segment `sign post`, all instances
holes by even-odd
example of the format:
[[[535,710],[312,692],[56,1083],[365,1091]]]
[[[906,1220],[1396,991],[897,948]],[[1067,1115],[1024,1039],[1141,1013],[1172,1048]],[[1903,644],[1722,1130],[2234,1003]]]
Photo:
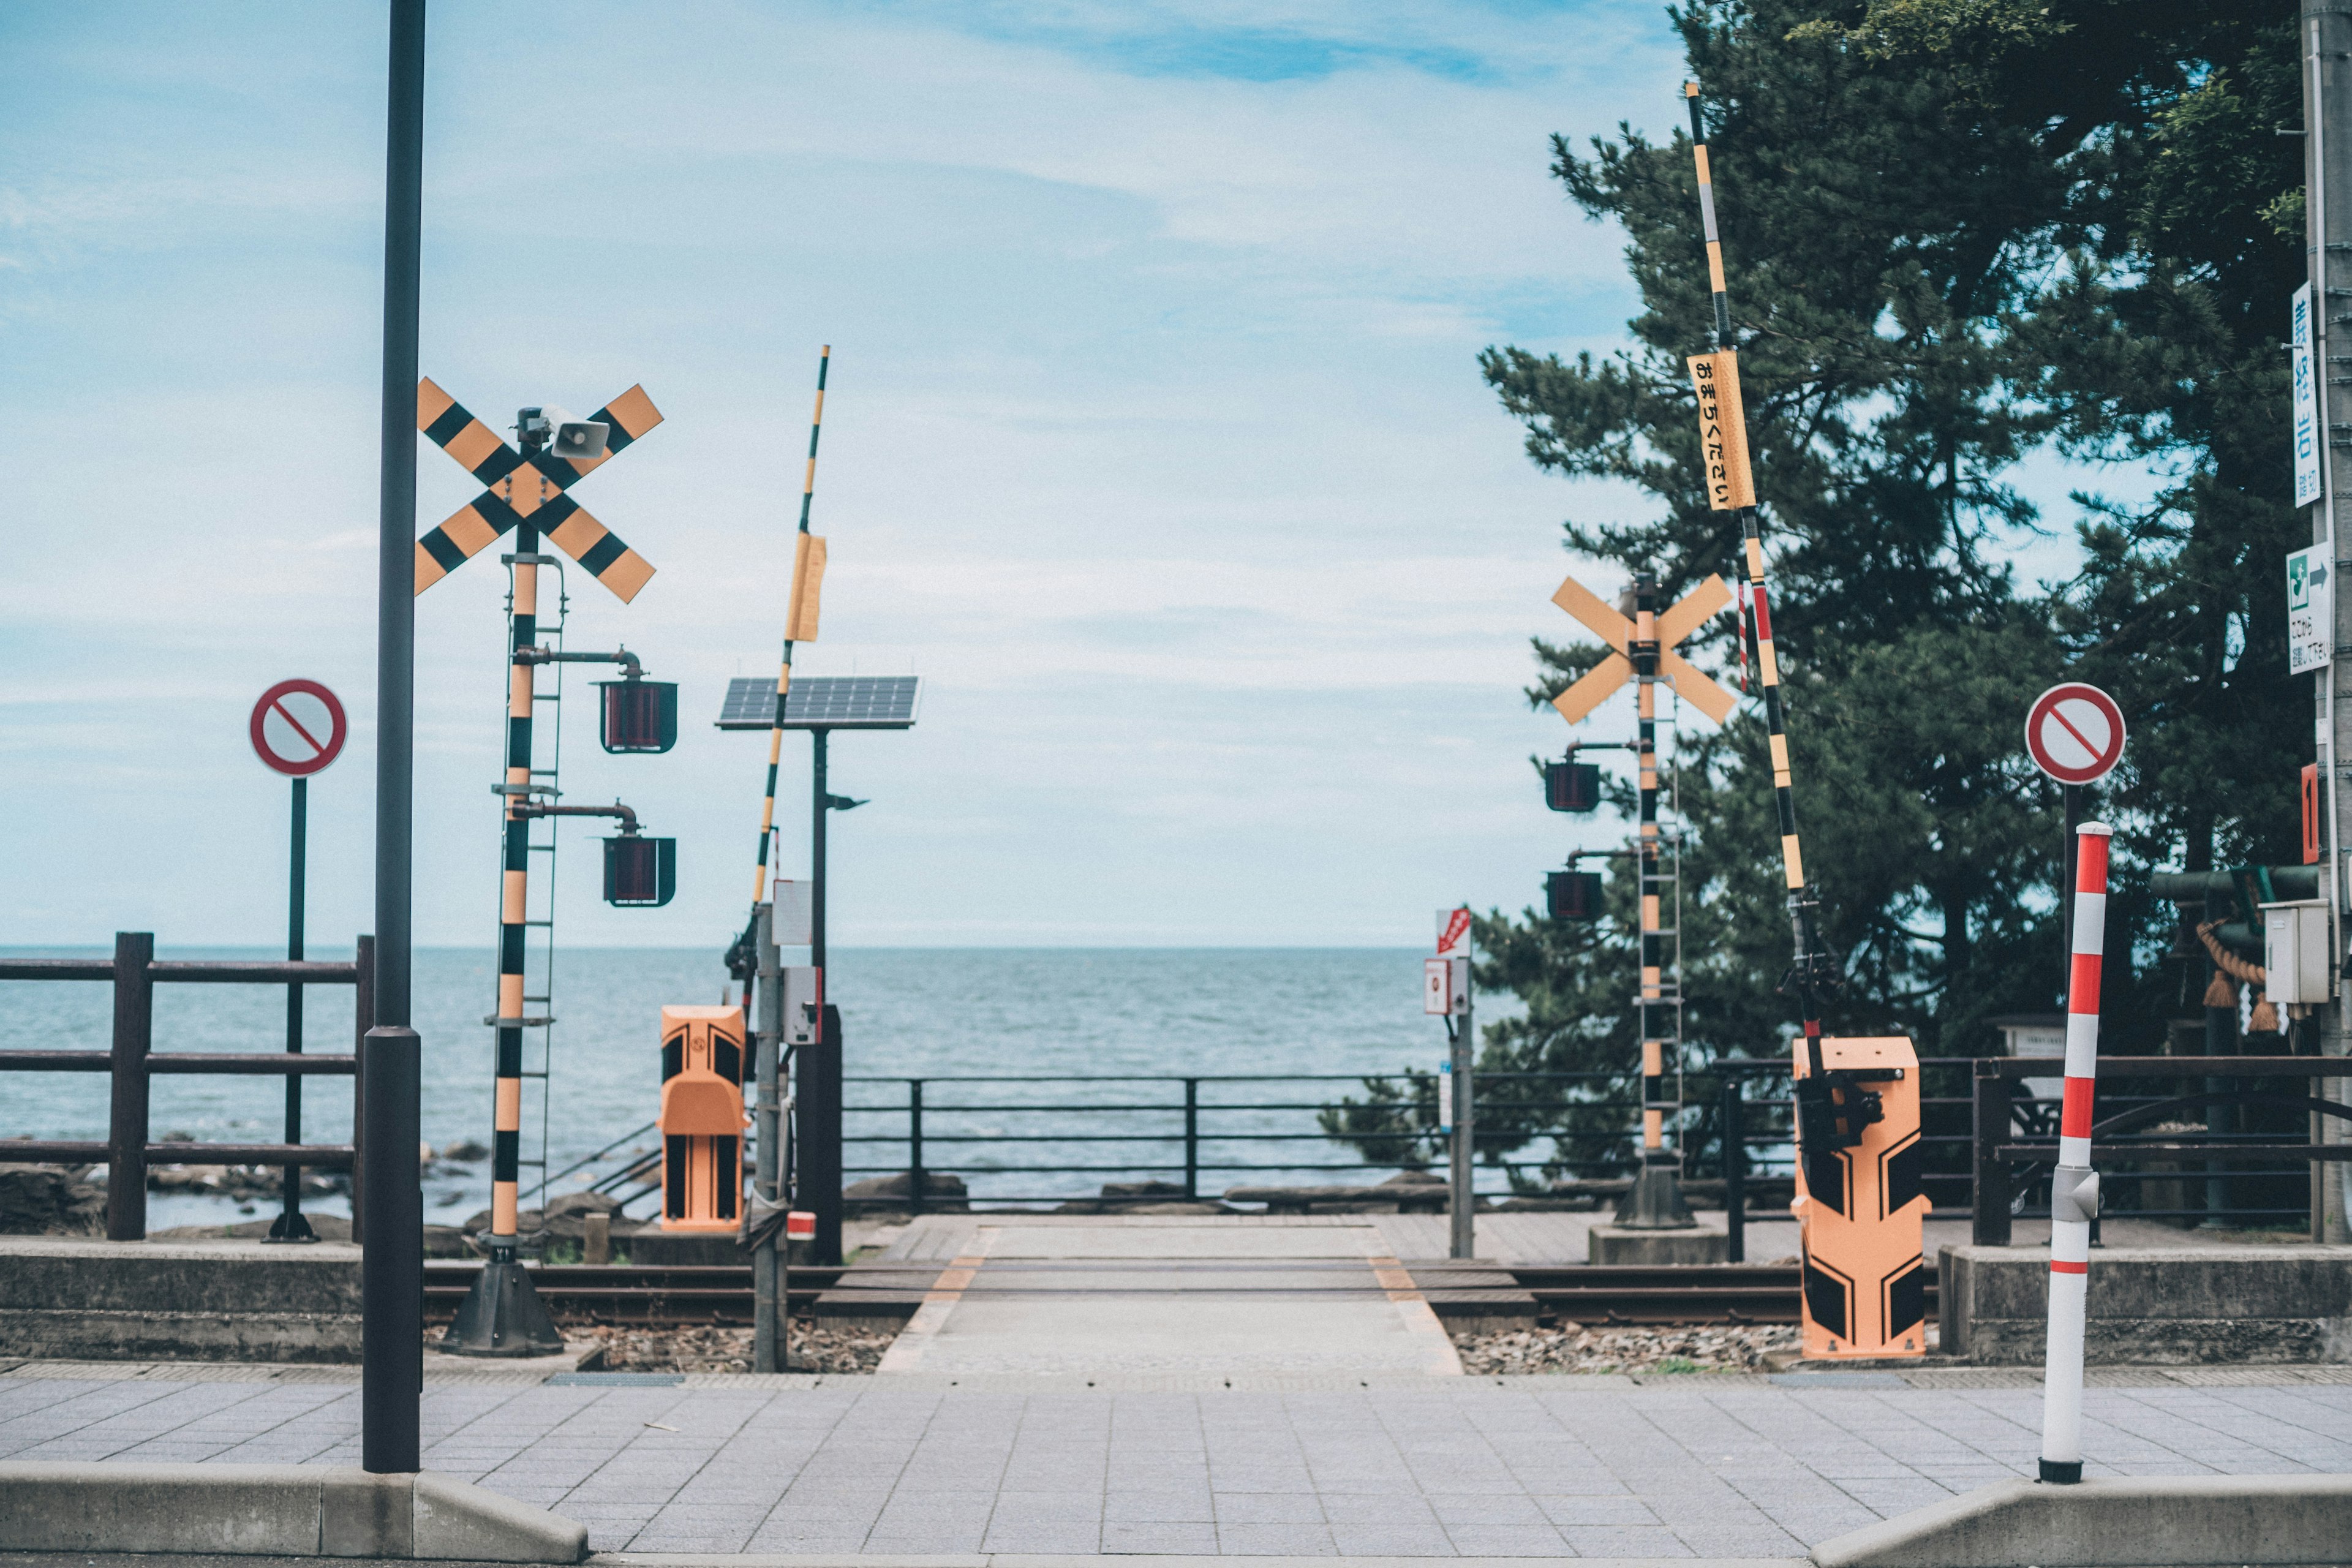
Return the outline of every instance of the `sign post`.
[[[1450,1048],[1442,1074],[1448,1080],[1443,1114],[1449,1150],[1449,1257],[1465,1259],[1475,1256],[1475,1194],[1473,1190],[1475,1032],[1471,965],[1471,912],[1465,905],[1437,912],[1436,957],[1426,963],[1424,1011],[1444,1015]]]
[[[2039,769],[2063,787],[2063,845],[2060,877],[2062,943],[2062,1000],[2071,984],[2074,968],[2071,948],[2078,830],[2083,826],[2081,789],[2105,777],[2120,762],[2127,735],[2120,706],[2104,690],[2084,683],[2065,681],[2044,691],[2030,708],[2024,730],[2029,753]]]
[[[325,769],[339,756],[349,728],[341,703],[327,687],[311,679],[295,679],[275,683],[257,700],[248,720],[248,738],[265,765],[291,780],[289,893],[288,959],[299,963],[304,956],[307,831],[307,787],[310,776]],[[300,1166],[290,1164],[284,1168],[282,1206],[266,1239],[292,1244],[318,1239],[299,1208]],[[301,982],[290,982],[287,996],[286,1050],[292,1055],[303,1051],[303,991]],[[285,1142],[299,1145],[301,1133],[301,1075],[289,1072],[285,1085]]]

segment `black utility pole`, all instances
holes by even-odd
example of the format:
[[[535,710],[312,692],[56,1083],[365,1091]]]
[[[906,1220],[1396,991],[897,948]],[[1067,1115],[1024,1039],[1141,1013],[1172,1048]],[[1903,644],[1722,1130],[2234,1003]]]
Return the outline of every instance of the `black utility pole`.
[[[2309,537],[2340,576],[2348,552],[2334,540],[2336,516],[2352,482],[2352,448],[2334,436],[2352,421],[2341,416],[2345,400],[2331,391],[2352,336],[2336,331],[2352,314],[2338,308],[2352,289],[2352,8],[2340,0],[2302,0],[2298,29],[2305,168],[2306,279],[2312,291],[2314,377],[2322,493],[2310,506]],[[2338,586],[2334,595],[2333,660],[2314,680],[2325,818],[2323,858],[2330,868],[2317,889],[2330,902],[2334,960],[2341,966],[2351,941],[2343,854],[2352,843],[2352,791],[2342,787],[2352,759],[2352,701],[2344,689],[2352,641],[2352,595]],[[2316,1239],[2337,1244],[2352,1241],[2352,1164],[2329,1161],[2314,1168],[2330,1173],[2316,1194]],[[2352,1052],[2352,983],[2338,979],[2336,1005],[2320,1012],[2321,1053],[2334,1058]],[[2342,1142],[2347,1134],[2338,1119],[2315,1115],[2313,1142]],[[2352,1088],[2352,1079],[2336,1078],[2313,1092],[2340,1103]]]
[[[842,1263],[843,1089],[842,1044],[837,1012],[829,1002],[833,990],[827,971],[825,918],[827,824],[831,799],[828,790],[827,729],[813,728],[811,963],[819,972],[821,994],[829,1003],[820,1009],[814,1042],[804,1048],[795,1122],[801,1194],[816,1218],[811,1260],[820,1267]]]
[[[423,1321],[422,1197],[418,1169],[420,1062],[418,1036],[410,1026],[415,463],[425,0],[392,0],[390,7],[381,448],[376,808],[374,1025],[363,1043],[363,1193],[362,1464],[371,1473],[413,1473],[419,1469]]]

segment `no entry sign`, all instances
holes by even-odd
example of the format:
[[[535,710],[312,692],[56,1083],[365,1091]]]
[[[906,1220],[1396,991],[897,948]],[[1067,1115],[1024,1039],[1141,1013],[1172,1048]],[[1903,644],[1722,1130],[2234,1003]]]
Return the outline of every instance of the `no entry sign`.
[[[296,678],[273,685],[257,700],[249,719],[249,736],[256,752],[269,768],[287,776],[304,777],[319,773],[334,761],[344,744],[348,729],[344,710],[336,696],[320,682]]]
[[[2063,683],[2043,692],[2032,706],[2025,725],[2027,750],[2037,766],[2049,776],[2065,785],[2086,785],[2105,776],[2119,762],[2126,743],[2126,726],[2118,704],[2104,691],[2084,683]]]

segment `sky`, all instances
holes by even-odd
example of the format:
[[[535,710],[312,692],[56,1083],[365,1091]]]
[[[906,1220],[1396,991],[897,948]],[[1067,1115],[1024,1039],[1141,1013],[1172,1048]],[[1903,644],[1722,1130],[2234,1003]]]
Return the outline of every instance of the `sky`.
[[[1654,3],[1261,4],[468,4],[435,6],[428,42],[422,337],[424,371],[496,428],[527,403],[588,410],[641,383],[667,420],[573,493],[658,570],[631,605],[572,571],[568,647],[627,647],[681,690],[682,741],[662,757],[605,755],[576,703],[560,782],[572,804],[624,800],[678,847],[678,895],[661,910],[611,910],[598,900],[593,825],[567,829],[558,876],[561,940],[603,946],[723,943],[749,902],[766,739],[711,729],[729,677],[773,673],[818,347],[835,351],[814,514],[830,546],[821,637],[797,656],[801,674],[919,673],[926,689],[915,730],[835,738],[833,788],[871,803],[832,821],[831,934],[862,945],[1420,945],[1441,904],[1525,908],[1570,844],[1616,831],[1547,814],[1528,760],[1567,738],[1558,716],[1528,707],[1532,636],[1561,636],[1559,521],[1641,516],[1630,491],[1540,475],[1475,365],[1484,346],[1609,351],[1636,307],[1615,233],[1578,215],[1548,175],[1548,138],[1676,123],[1682,62]],[[0,12],[0,942],[104,942],[114,929],[152,929],[163,944],[274,942],[284,933],[288,786],[252,755],[246,715],[263,688],[293,675],[326,681],[351,711],[350,749],[310,785],[310,940],[340,943],[369,924],[384,51],[379,5],[31,3]],[[415,938],[486,946],[497,924],[504,569],[485,552],[418,602]],[[786,738],[783,872],[806,874],[808,741]],[[478,488],[420,438],[420,532]]]

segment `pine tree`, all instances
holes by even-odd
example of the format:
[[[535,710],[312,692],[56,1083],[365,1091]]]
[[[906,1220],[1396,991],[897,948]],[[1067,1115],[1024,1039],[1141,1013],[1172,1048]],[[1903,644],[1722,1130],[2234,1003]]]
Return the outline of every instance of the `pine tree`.
[[[2299,124],[2290,8],[2091,0],[1897,0],[1839,6],[1755,0],[1672,12],[1709,112],[1710,152],[1775,595],[1801,826],[1850,988],[1827,1022],[1835,1031],[1910,1033],[1925,1056],[1992,1049],[1991,1016],[2052,1007],[2063,945],[2053,918],[2059,796],[2021,755],[2021,720],[2033,694],[2066,675],[2103,683],[2126,704],[2133,751],[2100,805],[2123,828],[2110,949],[2152,959],[2164,934],[2142,890],[2147,866],[2279,856],[2292,845],[2294,777],[2309,705],[2284,671],[2279,552],[2302,542],[2285,494],[2284,295],[2299,279],[2298,143],[2273,132]],[[1625,572],[1654,567],[1671,594],[1735,564],[1737,535],[1700,490],[1686,354],[1707,348],[1710,319],[1691,148],[1621,131],[1583,153],[1555,138],[1553,173],[1585,214],[1620,225],[1643,304],[1624,353],[1565,360],[1497,347],[1481,366],[1547,470],[1631,481],[1655,510],[1633,526],[1568,519],[1567,548]],[[1677,788],[1690,831],[1685,872],[1686,1030],[1695,1057],[1780,1054],[1789,1012],[1773,990],[1789,956],[1760,724],[1749,715],[1684,746]],[[1612,920],[1589,928],[1496,915],[1480,921],[1484,984],[1517,991],[1527,1014],[1486,1030],[1488,1069],[1630,1071],[1633,976],[1630,887],[1618,887]],[[2079,519],[2042,520],[2013,487],[2018,461],[2052,446],[2081,458],[2159,466],[2168,477],[2155,505],[2133,510],[2084,496]],[[2020,530],[2075,522],[2086,564],[2068,584],[2018,583],[2003,555]],[[2152,980],[2113,999],[2109,1034],[2120,1049],[2156,1049],[2165,1002]],[[1601,649],[1538,642],[1540,701],[1592,667]],[[1487,1121],[1494,1152],[1550,1123],[1533,1112]],[[1727,663],[1727,620],[1706,635]],[[1608,740],[1606,709],[1582,729]]]

